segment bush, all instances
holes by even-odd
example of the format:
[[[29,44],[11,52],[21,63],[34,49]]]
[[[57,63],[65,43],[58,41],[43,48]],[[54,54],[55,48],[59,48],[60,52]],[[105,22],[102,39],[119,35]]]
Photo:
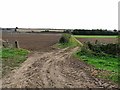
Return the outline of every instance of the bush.
[[[100,45],[101,44],[93,44],[89,42],[87,44],[89,49],[97,53],[100,53],[101,52]]]
[[[107,50],[106,48],[105,53],[116,55],[119,53],[120,49],[119,45],[117,44],[110,44],[106,45]]]
[[[88,56],[86,55],[92,56],[93,51],[89,49],[87,45],[83,45],[81,48],[81,50],[76,53],[81,56],[81,55],[85,55]]]
[[[59,41],[59,43],[63,43],[61,44],[65,43],[69,43],[71,36],[70,34],[63,34]]]
[[[104,53],[114,55],[118,55],[120,53],[120,49],[119,44],[111,44],[113,43],[107,44],[93,44],[89,42],[87,44],[88,48],[96,53]]]

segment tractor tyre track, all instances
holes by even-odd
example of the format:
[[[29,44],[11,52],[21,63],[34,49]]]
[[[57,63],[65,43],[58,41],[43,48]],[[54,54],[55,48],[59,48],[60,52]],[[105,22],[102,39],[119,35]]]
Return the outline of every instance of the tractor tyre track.
[[[16,69],[2,79],[3,84],[3,88],[7,87],[8,88],[46,88],[97,88],[108,87],[106,88],[116,87],[116,86],[110,83],[99,80],[95,78],[91,75],[89,71],[90,67],[83,63],[83,62],[76,60],[75,59],[71,57],[72,53],[73,53],[78,50],[78,47],[70,49],[68,48],[62,49],[58,49],[48,52],[36,52],[31,55],[21,66],[20,68]]]

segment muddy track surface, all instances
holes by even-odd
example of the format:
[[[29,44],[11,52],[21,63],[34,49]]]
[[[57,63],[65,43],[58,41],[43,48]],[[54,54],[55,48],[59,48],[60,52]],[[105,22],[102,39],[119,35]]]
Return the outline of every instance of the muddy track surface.
[[[84,63],[78,60],[76,60],[71,57],[72,53],[79,49],[78,48],[78,47],[71,49],[65,48],[67,49],[60,49],[52,50],[48,52],[34,52],[20,67],[20,68],[13,70],[10,74],[6,76],[2,79],[3,83],[3,89],[4,87],[11,88],[26,88],[24,87],[33,88],[71,88],[99,88],[104,87],[108,88],[115,87],[117,86],[110,84],[112,83],[105,82],[94,77],[93,77],[89,71],[90,68]]]

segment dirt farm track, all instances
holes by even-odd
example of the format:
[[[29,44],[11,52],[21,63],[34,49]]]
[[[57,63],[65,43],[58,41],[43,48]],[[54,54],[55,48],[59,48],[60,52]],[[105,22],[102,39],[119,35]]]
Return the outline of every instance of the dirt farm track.
[[[14,42],[16,39],[19,43],[19,45],[22,49],[23,48],[30,50],[36,50],[34,51],[44,49],[48,47],[53,45],[58,42],[61,35],[62,34],[56,34],[48,33],[50,34],[44,33],[38,33],[40,34],[34,33],[4,33],[2,34],[2,38],[3,40],[7,40],[11,43],[15,43]]]
[[[39,34],[15,33],[13,34],[9,33],[3,33],[3,37],[2,38],[3,40],[7,40],[12,43],[16,40],[18,40],[20,45],[20,47],[31,50],[34,52],[29,55],[28,56],[27,60],[25,61],[18,67],[13,70],[8,74],[3,77],[0,81],[2,81],[2,87],[5,88],[113,88],[119,86],[114,83],[109,81],[97,78],[95,76],[97,72],[94,68],[82,61],[77,59],[72,56],[73,53],[80,49],[80,47],[68,48],[60,49],[58,48],[51,48],[56,42],[58,42],[59,38],[60,38],[61,34]],[[46,51],[42,50],[47,48],[47,47],[50,48],[49,51]]]
[[[90,67],[90,66],[85,64],[85,63],[75,59],[71,57],[71,54],[77,50],[78,50],[78,47],[70,49],[69,48],[52,50],[49,52],[36,52],[30,56],[29,57],[19,68],[14,70],[9,74],[2,79],[3,84],[2,82],[4,88],[43,88],[110,88],[117,87],[117,85],[115,85],[110,82],[101,80],[94,77],[95,70],[91,68]]]

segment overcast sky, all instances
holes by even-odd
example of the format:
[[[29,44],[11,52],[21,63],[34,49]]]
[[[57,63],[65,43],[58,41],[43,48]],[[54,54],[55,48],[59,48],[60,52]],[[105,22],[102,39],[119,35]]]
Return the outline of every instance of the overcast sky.
[[[0,0],[0,27],[8,27],[35,28],[57,28],[76,29],[112,29],[110,30],[119,28],[118,27],[118,1],[120,0]]]

